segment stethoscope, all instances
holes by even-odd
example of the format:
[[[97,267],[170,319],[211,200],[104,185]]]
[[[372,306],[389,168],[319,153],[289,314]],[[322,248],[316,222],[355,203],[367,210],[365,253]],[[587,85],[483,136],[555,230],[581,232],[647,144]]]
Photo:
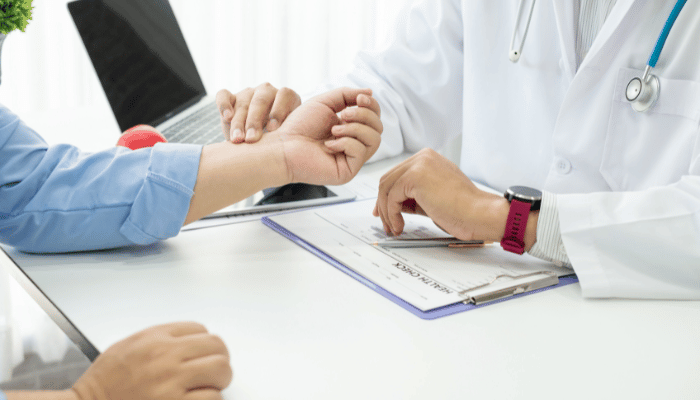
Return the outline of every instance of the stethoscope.
[[[658,77],[652,74],[651,71],[656,65],[670,31],[687,0],[678,0],[670,14],[660,34],[655,47],[650,57],[642,77],[635,77],[628,83],[625,94],[633,109],[639,112],[644,112],[653,107],[660,95],[660,85]],[[510,61],[516,63],[520,58],[525,40],[530,24],[534,8],[535,0],[532,1],[524,33],[520,43],[518,49],[514,49],[515,41],[524,0],[521,0],[518,10],[518,16],[510,45],[509,56]]]

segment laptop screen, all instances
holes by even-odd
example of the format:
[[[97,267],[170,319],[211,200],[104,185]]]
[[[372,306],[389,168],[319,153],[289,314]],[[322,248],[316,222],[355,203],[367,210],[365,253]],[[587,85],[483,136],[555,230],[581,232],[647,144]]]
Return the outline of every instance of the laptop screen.
[[[167,0],[77,0],[67,5],[122,131],[139,124],[156,125],[205,96],[205,90],[174,14]]]

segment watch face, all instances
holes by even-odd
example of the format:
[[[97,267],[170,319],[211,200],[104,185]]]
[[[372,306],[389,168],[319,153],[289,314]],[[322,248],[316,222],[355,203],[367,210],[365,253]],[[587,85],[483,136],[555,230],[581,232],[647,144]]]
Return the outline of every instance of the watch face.
[[[542,192],[536,189],[524,186],[512,186],[505,191],[504,197],[509,201],[515,199],[532,204],[532,210],[538,210],[540,205],[542,196]]]
[[[513,195],[523,199],[523,200],[530,199],[534,200],[537,199],[541,199],[542,195],[541,191],[536,189],[524,186],[512,186],[507,190]]]

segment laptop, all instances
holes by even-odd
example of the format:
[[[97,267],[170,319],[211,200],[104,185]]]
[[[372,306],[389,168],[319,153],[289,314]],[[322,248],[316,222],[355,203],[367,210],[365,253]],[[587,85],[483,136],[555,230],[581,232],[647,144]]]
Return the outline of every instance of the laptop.
[[[68,3],[68,8],[122,132],[138,124],[146,124],[156,127],[170,143],[189,143],[205,145],[223,140],[218,109],[212,96],[208,96],[168,0],[79,0]],[[279,188],[272,188],[214,214],[210,217],[241,215],[336,203],[353,200],[355,195],[340,187],[330,187],[302,184],[294,184]]]
[[[71,340],[88,358],[92,362],[100,355],[99,351],[53,302],[48,298],[42,290],[38,288],[31,279],[15,262],[7,253],[4,248],[0,245],[0,274],[5,271],[19,283],[20,285],[47,314]]]

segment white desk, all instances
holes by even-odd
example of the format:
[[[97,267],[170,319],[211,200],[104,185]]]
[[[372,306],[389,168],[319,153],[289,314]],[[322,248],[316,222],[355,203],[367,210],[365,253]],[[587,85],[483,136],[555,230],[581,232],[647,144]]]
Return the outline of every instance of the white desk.
[[[700,397],[700,302],[605,300],[583,300],[578,284],[431,321],[423,321],[256,221],[182,233],[176,238],[151,246],[71,255],[39,256],[11,253],[27,274],[100,350],[130,334],[153,324],[182,320],[200,321],[224,339],[231,352],[235,380],[225,393],[226,399],[511,399],[515,398],[620,399],[687,399]],[[381,166],[371,166],[368,171],[379,176]]]

